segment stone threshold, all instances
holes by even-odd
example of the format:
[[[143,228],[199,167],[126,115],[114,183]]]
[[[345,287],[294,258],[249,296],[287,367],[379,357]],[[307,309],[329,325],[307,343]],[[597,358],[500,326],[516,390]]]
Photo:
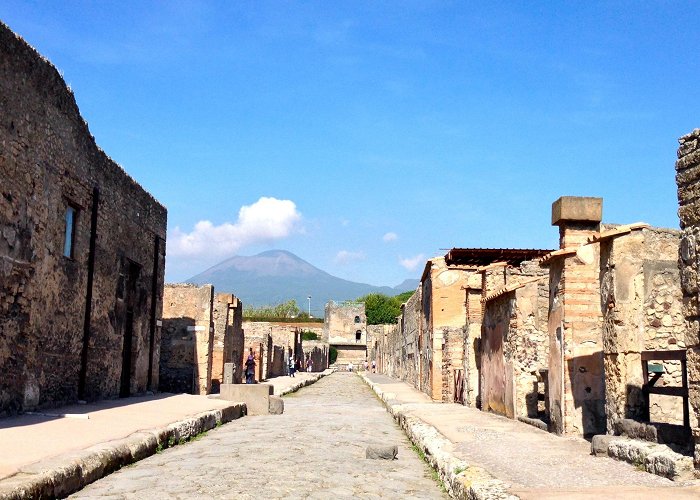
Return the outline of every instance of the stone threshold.
[[[118,470],[123,467],[148,457],[164,449],[187,441],[202,433],[222,424],[240,418],[246,414],[246,406],[241,403],[233,403],[225,408],[202,412],[162,427],[135,432],[127,437],[94,445],[86,449],[55,456],[23,467],[14,475],[0,481],[0,500],[8,500],[38,498],[63,498],[81,489],[87,485]]]

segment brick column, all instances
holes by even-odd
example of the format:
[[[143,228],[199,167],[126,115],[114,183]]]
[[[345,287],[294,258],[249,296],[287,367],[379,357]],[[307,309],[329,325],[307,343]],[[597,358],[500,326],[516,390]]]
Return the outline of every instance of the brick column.
[[[698,277],[700,266],[700,254],[697,249],[700,238],[700,128],[695,130],[679,139],[678,159],[676,163],[676,180],[678,188],[679,214],[682,235],[679,253],[679,264],[682,290],[684,298],[683,303],[683,311],[687,321],[685,340],[687,351],[687,365],[691,413],[691,423],[695,449],[694,460],[696,469],[700,469],[700,430],[697,421],[700,411],[700,300]]]
[[[548,326],[550,347],[550,367],[549,375],[551,431],[561,434],[589,435],[606,431],[604,407],[605,390],[602,347],[602,317],[600,307],[599,262],[599,244],[586,244],[587,237],[599,232],[602,213],[602,198],[562,197],[552,205],[552,224],[560,228],[560,248],[573,250],[571,254],[566,254],[554,260],[550,268],[550,309]]]

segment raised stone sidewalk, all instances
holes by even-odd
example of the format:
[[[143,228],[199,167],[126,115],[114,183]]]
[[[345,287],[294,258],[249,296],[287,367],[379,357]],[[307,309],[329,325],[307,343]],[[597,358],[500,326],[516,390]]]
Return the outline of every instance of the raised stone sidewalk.
[[[450,496],[467,499],[595,499],[606,498],[644,500],[700,498],[700,481],[675,482],[640,470],[632,465],[620,462],[607,457],[595,457],[590,454],[590,443],[582,439],[556,436],[521,422],[460,405],[434,402],[428,396],[405,383],[380,374],[360,373],[364,380],[381,400],[428,462],[437,470]]]
[[[215,397],[165,394],[151,396],[134,397],[65,407],[0,419],[0,500],[30,498],[64,497],[124,466],[152,455],[167,447],[183,443],[214,427],[246,415],[245,405],[237,402],[223,401]],[[278,377],[267,382],[274,387],[274,394],[281,395],[297,390],[332,372],[328,370],[322,373],[302,373],[295,377]]]

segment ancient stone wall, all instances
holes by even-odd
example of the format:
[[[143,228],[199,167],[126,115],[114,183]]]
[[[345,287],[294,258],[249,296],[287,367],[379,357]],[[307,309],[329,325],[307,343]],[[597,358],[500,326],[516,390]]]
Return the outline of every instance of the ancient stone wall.
[[[366,348],[367,337],[366,332],[367,323],[364,303],[356,303],[352,302],[344,303],[336,303],[332,301],[325,305],[325,311],[323,333],[323,340],[327,342],[331,345],[348,345],[357,346],[361,345]]]
[[[175,393],[207,394],[211,393],[212,366],[214,337],[214,320],[213,316],[214,290],[212,285],[199,286],[188,284],[166,284],[164,292],[160,371],[160,390]]]
[[[605,432],[605,386],[603,362],[602,315],[600,308],[599,243],[587,244],[589,238],[599,233],[602,214],[602,199],[592,198],[562,197],[553,204],[552,224],[560,227],[560,252],[550,263],[549,323],[550,367],[548,379],[550,407],[550,427],[553,432],[566,434],[589,435]]]
[[[66,403],[140,393],[157,388],[160,332],[157,324],[161,313],[167,211],[98,147],[79,111],[74,97],[55,67],[0,22],[0,332],[0,415]]]
[[[625,418],[640,420],[646,418],[642,389],[643,379],[641,352],[685,349],[685,322],[682,311],[682,294],[678,275],[677,258],[680,233],[672,230],[652,228],[642,228],[601,240],[601,302],[604,320],[603,327],[606,385],[606,404],[607,432],[612,433],[616,421]],[[682,398],[651,394],[650,399],[650,419],[656,422],[683,423]],[[656,361],[665,369],[656,386],[682,386],[680,361]]]
[[[423,391],[434,399],[440,400],[442,392],[441,388],[442,378],[441,362],[442,350],[442,345],[441,332],[435,333],[433,323],[433,291],[430,270],[432,266],[432,261],[428,261],[421,283],[420,330],[422,334],[421,345],[423,356],[423,363],[421,377],[421,387]]]
[[[494,279],[491,272],[484,272],[484,282],[496,286],[496,290],[486,289],[484,296],[481,365],[482,409],[513,417],[544,418],[545,409],[538,406],[540,395],[544,396],[544,387],[540,388],[541,370],[546,369],[549,360],[547,320],[548,314],[548,288],[547,271],[532,262],[523,262],[521,266],[495,269],[499,277]]]
[[[302,344],[303,358],[306,363],[310,358],[313,362],[312,367],[312,372],[321,372],[328,368],[329,356],[329,344],[320,340],[316,341],[303,341]]]
[[[242,324],[242,302],[232,294],[215,294],[213,315],[214,327],[214,339],[212,357],[212,392],[218,393],[220,384],[223,383],[224,363],[234,363],[233,382],[240,383],[242,374],[238,363],[242,356],[244,342]]]
[[[465,381],[464,400],[464,404],[470,406],[478,406],[481,404],[479,394],[479,371],[481,364],[481,348],[482,312],[481,299],[482,295],[481,284],[481,275],[475,273],[470,279],[470,282],[466,290],[466,303],[467,313],[466,336],[464,346],[464,374]]]
[[[680,279],[684,298],[683,303],[683,310],[687,323],[684,340],[687,351],[689,394],[691,414],[700,415],[700,283],[697,276],[700,271],[700,252],[698,248],[700,237],[700,128],[679,139],[678,159],[676,163],[676,179],[678,191],[680,225],[682,233],[679,256]],[[700,427],[696,423],[692,429],[695,446],[695,466],[700,469]]]
[[[420,328],[420,295],[420,291],[416,291],[407,301],[402,308],[402,315],[399,322],[396,334],[400,340],[402,349],[399,354],[403,363],[400,372],[401,378],[421,391],[420,380],[421,361],[423,354],[420,348],[420,337],[421,333]]]
[[[463,383],[464,371],[464,350],[466,338],[466,327],[441,327],[443,340],[442,351],[442,392],[441,399],[445,402],[461,402],[464,396],[464,387]]]
[[[368,358],[368,362],[375,360],[378,373],[382,373],[401,380],[400,365],[400,354],[401,350],[400,333],[400,329],[398,324],[385,324],[383,325],[368,325],[368,335],[375,339],[375,358]]]

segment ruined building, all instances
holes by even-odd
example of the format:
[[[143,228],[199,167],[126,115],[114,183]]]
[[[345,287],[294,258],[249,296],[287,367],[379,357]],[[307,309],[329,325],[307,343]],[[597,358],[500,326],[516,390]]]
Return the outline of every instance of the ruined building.
[[[111,160],[96,144],[77,107],[75,98],[54,66],[0,22],[0,373],[0,415],[70,402],[122,396],[158,389],[159,351],[167,210]]]
[[[397,325],[372,326],[370,352],[383,373],[408,381],[437,400],[459,402],[530,423],[558,434],[585,436],[601,433],[618,433],[623,421],[651,422],[661,438],[683,444],[683,429],[697,428],[697,410],[689,410],[688,379],[693,380],[693,338],[686,335],[677,260],[680,231],[651,227],[643,223],[620,225],[602,223],[602,198],[562,197],[552,205],[552,224],[560,229],[560,248],[554,251],[515,249],[453,249],[445,256],[427,262],[418,291],[404,305]],[[692,293],[693,266],[686,264],[683,286]],[[692,263],[694,257],[684,244],[680,258]],[[686,290],[686,316],[693,303]],[[663,435],[672,426],[683,428]]]
[[[676,180],[678,188],[679,214],[682,235],[679,254],[680,279],[683,296],[683,312],[687,322],[683,340],[687,357],[687,373],[688,399],[693,415],[697,418],[700,414],[700,282],[697,277],[700,272],[700,250],[697,245],[700,240],[700,198],[697,193],[700,186],[700,129],[696,129],[692,132],[680,138],[676,168]],[[694,457],[695,468],[700,468],[700,426],[696,420],[691,423],[692,435],[695,450]]]
[[[199,394],[205,395],[211,393],[212,359],[214,331],[213,318],[213,309],[214,289],[212,285],[199,286],[188,284],[166,284],[164,289],[163,310],[163,323],[161,344],[160,389],[165,392]]]
[[[160,390],[168,392],[198,394],[218,393],[220,385],[224,382],[224,364],[235,363],[231,383],[240,383],[242,372],[240,363],[243,356],[244,346],[242,323],[242,303],[235,295],[223,293],[215,294],[213,285],[166,284],[164,294],[162,339],[161,343]]]
[[[642,223],[623,225],[602,224],[602,198],[562,197],[553,204],[552,224],[560,227],[560,249],[541,260],[541,264],[549,267],[550,287],[549,323],[549,374],[548,381],[550,430],[562,434],[586,435],[615,432],[617,424],[624,419],[684,424],[684,401],[676,397],[673,387],[682,385],[682,372],[678,349],[686,345],[683,336],[684,323],[680,308],[680,289],[676,262],[679,240],[678,231],[650,227]],[[653,369],[657,374],[651,383],[649,379]]]
[[[504,415],[510,418],[545,418],[544,402],[546,386],[543,382],[548,364],[548,342],[547,327],[548,305],[548,274],[536,262],[521,259],[537,255],[523,250],[518,258],[514,252],[509,262],[504,260],[479,269],[482,276],[482,326],[479,365],[479,401],[482,409]]]
[[[344,366],[351,362],[357,366],[366,359],[367,351],[367,323],[364,303],[350,302],[337,303],[330,301],[325,306],[323,334],[322,340],[337,349],[338,354],[336,364]]]
[[[242,359],[244,351],[243,316],[243,303],[235,295],[228,293],[217,293],[214,298],[213,311],[214,333],[212,352],[212,392],[218,393],[220,386],[224,381],[224,364],[234,363],[231,383],[241,383],[243,370],[238,367],[237,363]]]

